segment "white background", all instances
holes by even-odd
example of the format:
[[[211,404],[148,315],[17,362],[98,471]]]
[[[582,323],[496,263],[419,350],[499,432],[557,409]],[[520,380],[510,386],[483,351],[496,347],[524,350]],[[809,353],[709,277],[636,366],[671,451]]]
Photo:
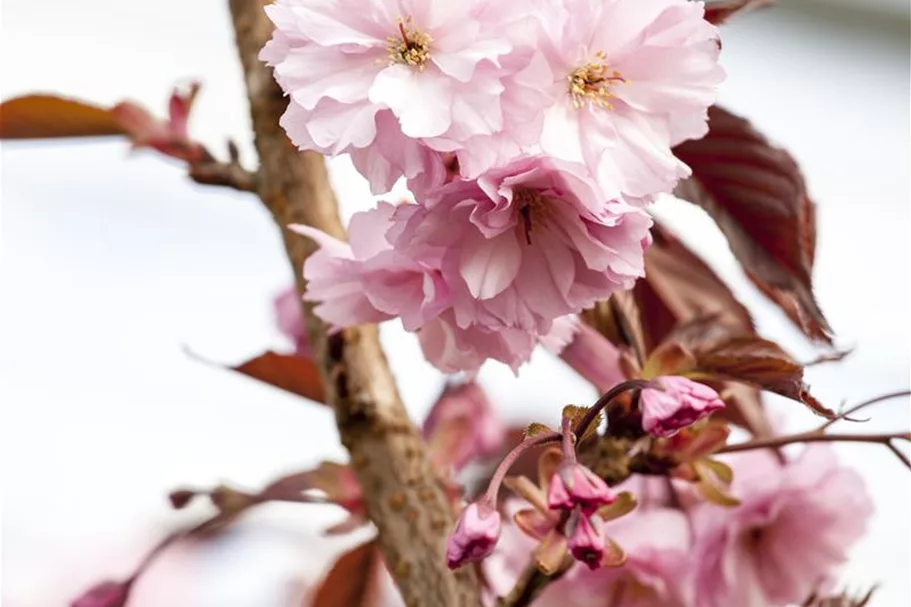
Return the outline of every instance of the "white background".
[[[231,362],[284,343],[271,325],[270,297],[291,280],[276,230],[252,196],[194,186],[177,167],[145,152],[130,156],[121,142],[8,145],[2,149],[2,245],[0,249],[0,378],[2,382],[3,604],[7,607],[57,607],[94,579],[128,573],[140,554],[175,522],[201,515],[202,509],[178,516],[169,511],[163,495],[177,484],[209,485],[224,480],[254,487],[278,474],[342,455],[330,415],[324,409],[186,357],[183,344],[211,358]],[[890,22],[862,20],[864,15],[767,11],[744,17],[725,28],[723,61],[730,75],[722,99],[792,151],[802,164],[820,209],[816,292],[843,344],[857,349],[844,364],[814,369],[809,376],[817,395],[832,406],[909,386],[909,152],[907,7],[884,2],[899,10]],[[108,104],[129,96],[163,112],[171,85],[195,77],[205,81],[191,125],[193,133],[219,152],[226,137],[236,137],[252,165],[247,116],[225,3],[212,0],[143,2],[3,0],[2,97],[35,90],[58,91]],[[294,584],[317,575],[321,561],[311,534],[340,512],[303,506],[259,512],[217,546],[175,554],[141,586],[132,607],[284,607]],[[909,476],[884,449],[864,445],[839,449],[845,461],[864,472],[879,510],[864,541],[858,545],[843,579],[855,585],[884,584],[875,605],[903,607],[909,600]],[[590,400],[589,388],[543,354],[516,380],[500,368],[486,368],[481,377],[510,420],[536,415],[548,422],[564,402]],[[806,359],[812,352],[776,309],[759,298],[740,273],[718,232],[700,211],[669,201],[658,209],[709,260],[753,309],[763,331]],[[420,420],[442,380],[421,360],[415,341],[390,325],[383,330],[407,404]],[[366,190],[344,161],[336,161],[332,173],[347,213],[370,205]],[[882,406],[861,430],[880,431],[910,426],[908,401]],[[805,428],[816,421],[796,406],[787,406],[789,425]]]

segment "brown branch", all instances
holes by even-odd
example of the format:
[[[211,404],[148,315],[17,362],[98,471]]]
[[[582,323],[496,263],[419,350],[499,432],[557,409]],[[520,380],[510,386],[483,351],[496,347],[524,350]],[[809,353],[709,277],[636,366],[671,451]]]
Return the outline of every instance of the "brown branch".
[[[475,607],[480,604],[480,588],[473,568],[462,568],[456,575],[448,570],[444,560],[446,536],[454,523],[453,508],[440,480],[433,470],[423,442],[407,416],[382,350],[375,325],[346,329],[328,337],[325,325],[305,306],[309,337],[325,383],[327,403],[333,407],[341,439],[350,453],[352,467],[363,489],[367,513],[378,529],[380,547],[386,563],[408,606]],[[256,57],[273,30],[263,11],[263,0],[228,0],[245,77],[260,165],[258,194],[279,225],[300,292],[305,291],[300,269],[308,255],[313,252],[316,244],[285,229],[295,222],[310,225],[339,238],[345,236],[322,156],[312,152],[298,153],[278,124],[287,103],[268,69]]]
[[[859,442],[891,445],[892,441],[899,440],[911,441],[911,434],[906,432],[900,433],[878,434],[827,434],[815,430],[808,432],[791,435],[764,438],[738,444],[726,446],[718,451],[718,453],[729,453],[764,448],[773,448],[795,443],[822,442]]]
[[[497,607],[525,607],[529,605],[541,594],[548,584],[558,579],[564,575],[566,570],[558,572],[551,576],[546,575],[539,570],[533,558],[525,569],[512,590],[507,596],[498,599]]]
[[[249,171],[236,162],[226,162],[212,161],[189,166],[189,177],[197,183],[204,185],[222,186],[232,188],[236,190],[250,192],[257,192],[257,174]]]

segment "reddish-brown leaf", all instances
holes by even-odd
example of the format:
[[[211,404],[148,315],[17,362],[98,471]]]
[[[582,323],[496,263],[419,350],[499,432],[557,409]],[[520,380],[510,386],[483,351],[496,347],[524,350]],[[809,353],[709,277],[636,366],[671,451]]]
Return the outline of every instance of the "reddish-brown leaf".
[[[292,355],[279,354],[271,351],[267,352],[232,369],[248,376],[287,391],[321,403],[325,400],[323,385],[317,365],[311,359]]]
[[[307,603],[312,607],[375,607],[377,600],[377,589],[379,554],[375,540],[358,546],[342,555],[334,564],[315,593],[314,598]]]
[[[754,333],[752,320],[749,313],[708,265],[692,252],[667,229],[656,223],[653,229],[653,243],[646,254],[646,278],[638,281],[633,291],[640,310],[647,349],[651,351],[681,325],[698,319],[711,318],[716,330],[722,330],[732,335],[750,334]]]
[[[817,414],[830,418],[835,416],[834,412],[825,407],[812,396],[803,380],[803,367],[795,361],[775,343],[758,337],[749,336],[733,338],[696,353],[698,372],[705,373],[716,379],[742,382],[801,402]]]
[[[705,13],[705,19],[712,23],[719,24],[725,21],[733,14],[758,9],[773,4],[775,0],[710,0],[706,2]]]
[[[750,278],[791,316],[809,337],[830,344],[832,332],[813,295],[811,274],[815,253],[815,206],[808,197],[804,180],[796,163],[788,153],[772,145],[745,120],[715,105],[709,111],[709,132],[703,139],[685,142],[675,148],[675,154],[692,168],[692,177],[679,184],[675,194],[704,208],[713,218],[727,238],[732,251]]]
[[[126,132],[112,113],[107,109],[83,102],[51,95],[28,95],[7,100],[0,104],[0,139],[29,139],[124,135]]]

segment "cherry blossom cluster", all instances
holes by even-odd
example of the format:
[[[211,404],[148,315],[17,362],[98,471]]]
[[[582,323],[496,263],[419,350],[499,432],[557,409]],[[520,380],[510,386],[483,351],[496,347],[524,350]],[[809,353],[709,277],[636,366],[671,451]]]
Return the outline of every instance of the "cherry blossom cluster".
[[[779,607],[802,604],[814,592],[830,593],[837,585],[837,572],[868,525],[874,507],[858,472],[839,463],[829,445],[809,445],[797,456],[783,460],[767,449],[725,457],[735,474],[732,489],[741,501],[737,507],[726,507],[698,499],[686,484],[659,477],[635,476],[613,489],[618,496],[634,494],[639,504],[627,514],[604,523],[599,541],[621,546],[626,557],[622,567],[572,567],[533,603],[541,607],[598,607],[615,604],[643,607]],[[504,525],[497,551],[487,571],[496,572],[498,585],[507,592],[540,544],[519,525]],[[517,524],[528,507],[507,501],[506,508],[514,512]]]
[[[662,376],[650,382],[634,381],[617,384],[591,408],[568,406],[564,408],[560,432],[534,426],[530,427],[525,440],[502,460],[484,496],[466,507],[449,539],[447,558],[449,566],[455,568],[467,562],[482,560],[493,553],[501,532],[501,517],[497,508],[499,489],[504,482],[533,507],[515,513],[515,522],[524,533],[539,542],[535,552],[538,566],[546,573],[553,573],[560,567],[568,554],[591,569],[621,565],[625,559],[622,548],[604,535],[605,523],[628,513],[635,505],[635,497],[627,492],[620,500],[603,479],[577,460],[576,445],[594,432],[603,410],[614,399],[630,389],[641,388],[635,415],[641,426],[636,434],[667,439],[725,406],[717,393],[709,387],[684,377]],[[563,449],[552,452],[554,458],[542,460],[539,487],[522,477],[507,479],[505,475],[521,454],[532,447],[560,441]]]
[[[403,177],[417,202],[395,205],[385,203],[351,218],[348,245],[308,227],[297,228],[322,246],[303,269],[317,314],[336,328],[400,317],[407,330],[417,332],[427,359],[444,371],[474,370],[490,357],[517,368],[537,344],[567,331],[562,319],[631,286],[644,272],[643,252],[649,243],[650,218],[643,210],[656,195],[670,191],[689,169],[671,153],[673,145],[705,134],[707,109],[722,78],[715,27],[705,21],[702,3],[685,0],[524,0],[280,0],[266,9],[277,29],[262,55],[291,101],[281,123],[296,145],[331,156],[346,154],[379,195]]]

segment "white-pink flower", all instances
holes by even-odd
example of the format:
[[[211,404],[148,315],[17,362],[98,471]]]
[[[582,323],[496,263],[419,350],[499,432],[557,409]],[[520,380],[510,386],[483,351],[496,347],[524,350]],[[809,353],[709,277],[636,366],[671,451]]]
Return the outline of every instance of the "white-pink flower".
[[[671,190],[679,178],[689,175],[688,167],[672,155],[671,147],[684,140],[703,136],[706,131],[706,110],[715,100],[715,89],[725,75],[717,63],[719,47],[715,27],[703,19],[703,3],[686,0],[567,0],[541,3],[543,30],[539,45],[554,76],[549,88],[552,104],[546,111],[540,149],[555,157],[586,164],[608,195],[646,196]]]
[[[393,176],[414,175],[420,170],[413,162],[423,144],[417,140],[439,137],[455,141],[496,133],[503,128],[503,114],[500,103],[505,73],[499,59],[513,50],[510,41],[502,37],[500,20],[512,14],[492,9],[493,0],[466,0],[458,3],[447,0],[281,0],[266,10],[278,29],[261,55],[274,69],[275,78],[292,100],[282,123],[292,140],[300,147],[332,155],[360,150],[357,163],[371,181],[375,191],[387,187]]]
[[[291,226],[295,231],[314,240],[320,245],[320,249],[309,257],[304,267],[304,276],[308,283],[305,299],[319,304],[313,309],[317,315],[335,328],[378,322],[401,316],[405,328],[414,331],[449,305],[449,295],[439,273],[434,268],[394,251],[386,236],[397,207],[382,201],[375,209],[355,214],[349,222],[350,245],[309,226],[297,225]]]
[[[577,172],[579,167],[541,157],[523,157],[503,168],[488,171],[476,181],[451,182],[421,204],[381,205],[374,211],[354,215],[350,227],[351,246],[310,228],[297,226],[298,231],[317,240],[322,248],[305,263],[304,274],[309,283],[306,299],[320,303],[314,311],[333,326],[340,327],[401,317],[406,330],[418,332],[425,356],[442,371],[474,371],[489,357],[517,369],[541,340],[566,343],[565,325],[554,321],[580,311],[617,290],[629,288],[644,271],[643,251],[649,242],[650,218],[642,210],[620,201],[604,201],[598,189]]]
[[[488,171],[476,180],[448,183],[415,209],[405,209],[410,215],[393,241],[396,249],[439,267],[452,297],[453,321],[462,329],[477,325],[492,329],[519,329],[542,336],[550,333],[554,319],[579,312],[616,291],[629,289],[644,272],[643,252],[649,242],[650,217],[644,212],[619,200],[605,200],[600,190],[587,179],[583,167],[538,156],[520,158],[507,166]]]
[[[839,466],[831,449],[823,445],[810,445],[794,460],[782,466],[768,450],[749,453],[730,460],[734,470],[732,493],[742,500],[740,505],[731,509],[704,503],[694,514],[695,545],[688,559],[694,604],[703,607],[773,607],[800,603],[822,584],[830,581],[837,567],[845,562],[848,548],[862,535],[873,507],[860,476],[852,470]]]

